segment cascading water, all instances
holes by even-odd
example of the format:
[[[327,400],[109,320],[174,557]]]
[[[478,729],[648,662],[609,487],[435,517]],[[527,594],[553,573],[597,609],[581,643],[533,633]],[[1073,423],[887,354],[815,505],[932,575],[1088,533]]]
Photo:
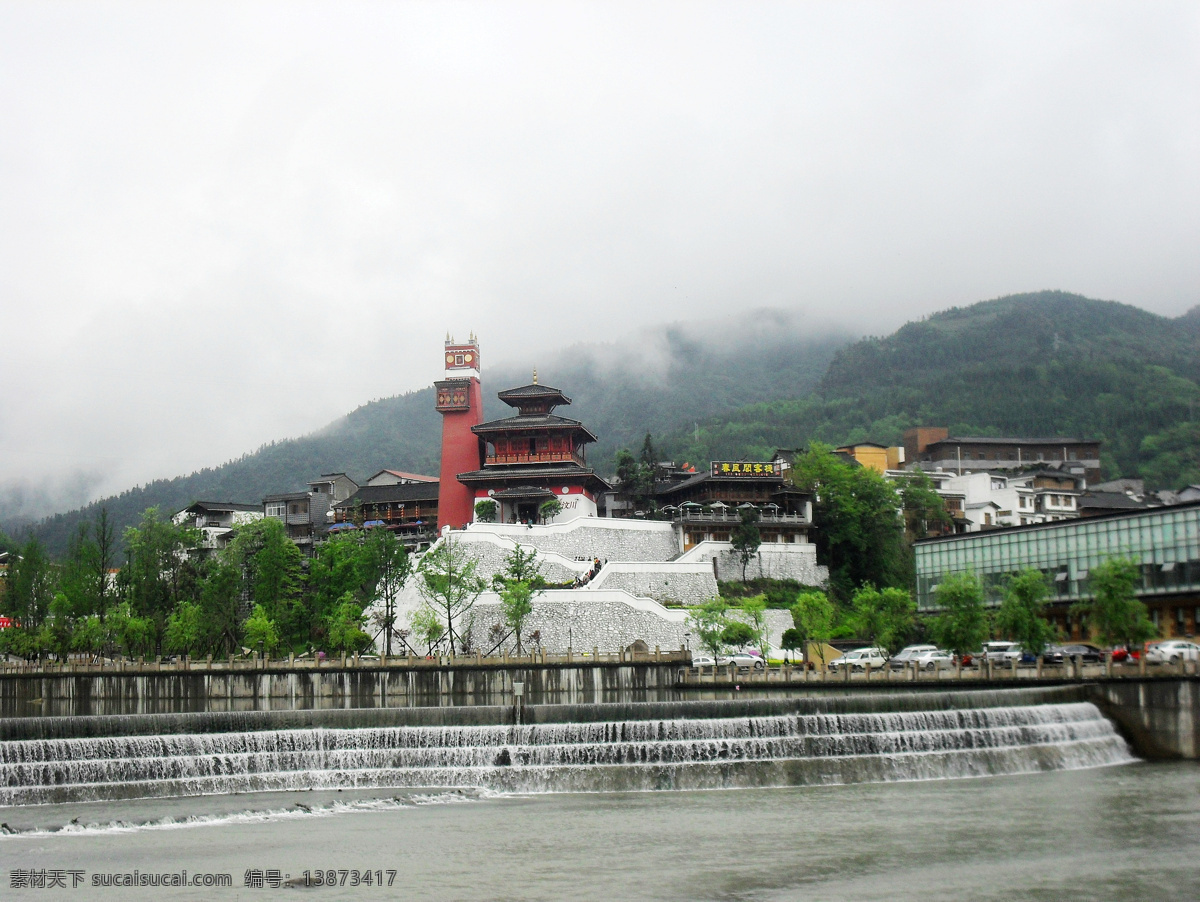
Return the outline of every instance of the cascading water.
[[[671,790],[969,777],[1120,764],[1133,760],[1123,739],[1093,704],[1086,702],[1043,704],[997,704],[995,699],[979,698],[980,705],[897,711],[879,710],[706,717],[485,726],[387,726],[340,729],[316,728],[11,740],[0,743],[0,805],[337,787],[480,787],[515,792]]]

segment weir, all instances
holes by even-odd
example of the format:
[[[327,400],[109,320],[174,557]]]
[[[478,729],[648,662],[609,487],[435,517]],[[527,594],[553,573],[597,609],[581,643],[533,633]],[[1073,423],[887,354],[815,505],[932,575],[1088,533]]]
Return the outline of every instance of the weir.
[[[530,706],[518,725],[509,706],[23,718],[0,721],[0,805],[280,790],[356,787],[477,787],[516,792],[700,789],[971,777],[1119,764],[1134,760],[1125,741],[1079,687],[956,692],[824,694],[820,697]]]

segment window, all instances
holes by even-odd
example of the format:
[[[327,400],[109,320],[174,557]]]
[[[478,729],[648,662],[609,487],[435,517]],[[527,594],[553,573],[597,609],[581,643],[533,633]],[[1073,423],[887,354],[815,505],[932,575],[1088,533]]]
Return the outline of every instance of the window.
[[[285,515],[286,505],[281,502],[275,502],[273,503],[268,503],[265,508],[265,512],[267,517],[283,518]]]

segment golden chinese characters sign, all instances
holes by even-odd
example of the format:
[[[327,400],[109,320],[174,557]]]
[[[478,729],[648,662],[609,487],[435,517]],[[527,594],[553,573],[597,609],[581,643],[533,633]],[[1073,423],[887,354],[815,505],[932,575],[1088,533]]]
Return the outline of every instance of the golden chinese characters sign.
[[[711,476],[715,478],[782,477],[782,464],[780,460],[762,462],[732,461],[711,461]]]

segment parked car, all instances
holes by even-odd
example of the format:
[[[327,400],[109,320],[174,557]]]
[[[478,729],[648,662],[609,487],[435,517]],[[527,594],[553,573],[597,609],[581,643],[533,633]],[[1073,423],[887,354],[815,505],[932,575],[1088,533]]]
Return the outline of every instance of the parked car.
[[[887,663],[886,651],[881,648],[865,647],[848,651],[828,664],[829,669],[836,672],[845,668],[857,671],[864,671],[868,665],[874,669],[883,667]]]
[[[1048,646],[1042,655],[1044,663],[1054,665],[1060,665],[1067,661],[1072,661],[1086,663],[1101,663],[1104,659],[1104,652],[1096,646],[1086,643],[1074,643],[1076,644]]]
[[[915,657],[915,663],[919,669],[931,672],[936,670],[953,668],[955,664],[955,657],[950,651],[935,648],[924,652]]]
[[[692,667],[712,667],[716,666],[716,660],[711,655],[703,654],[693,654],[691,661]]]
[[[1200,661],[1200,645],[1184,640],[1165,640],[1148,644],[1146,648],[1145,659],[1147,664],[1176,664],[1182,661]]]
[[[984,662],[991,662],[993,666],[1010,667],[1023,657],[1023,652],[1017,643],[1010,641],[988,641],[979,656],[980,660]]]
[[[761,671],[765,669],[766,663],[763,657],[755,650],[744,650],[732,654],[724,658],[723,663],[727,664],[731,663],[741,668]]]
[[[890,658],[889,663],[890,668],[894,670],[900,670],[910,666],[914,659],[924,653],[938,650],[936,645],[928,644],[919,644],[907,646],[895,655]]]

